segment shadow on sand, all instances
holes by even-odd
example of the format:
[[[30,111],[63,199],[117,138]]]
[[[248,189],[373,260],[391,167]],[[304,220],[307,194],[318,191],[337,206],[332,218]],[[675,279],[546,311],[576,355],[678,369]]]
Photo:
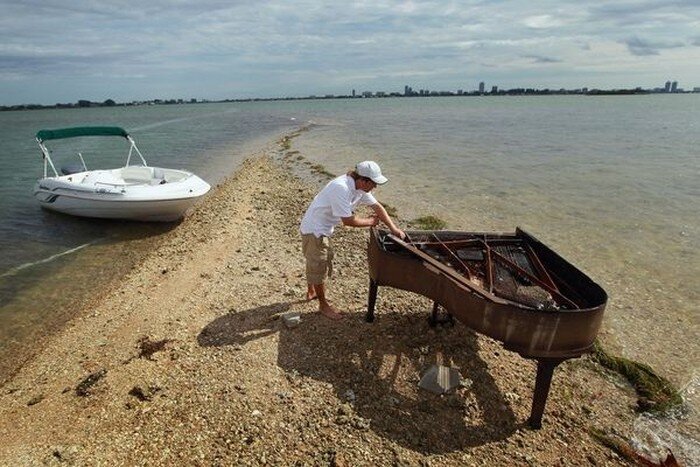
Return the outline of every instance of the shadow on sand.
[[[262,306],[221,316],[207,325],[197,338],[201,347],[241,345],[279,332],[278,365],[287,372],[295,372],[318,381],[330,383],[341,400],[347,398],[347,391],[351,389],[355,396],[354,409],[356,414],[371,421],[370,430],[407,448],[428,454],[447,453],[504,439],[521,426],[488,371],[486,363],[478,356],[479,346],[474,333],[462,325],[440,331],[430,331],[425,318],[428,313],[413,316],[385,313],[372,324],[366,323],[360,315],[348,315],[341,323],[329,321],[316,313],[302,313],[302,324],[293,329],[287,329],[275,315],[288,311],[295,301]],[[460,389],[456,394],[438,396],[418,389],[417,384],[421,374],[435,362],[458,367],[463,376],[473,381],[472,387]]]

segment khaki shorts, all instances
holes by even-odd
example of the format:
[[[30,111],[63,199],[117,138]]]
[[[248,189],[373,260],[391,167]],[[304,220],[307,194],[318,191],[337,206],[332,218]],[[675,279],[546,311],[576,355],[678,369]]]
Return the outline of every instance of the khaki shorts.
[[[332,261],[334,254],[330,244],[330,238],[325,236],[317,237],[312,234],[302,234],[302,251],[306,259],[306,275],[308,284],[322,284],[326,278],[332,276]]]

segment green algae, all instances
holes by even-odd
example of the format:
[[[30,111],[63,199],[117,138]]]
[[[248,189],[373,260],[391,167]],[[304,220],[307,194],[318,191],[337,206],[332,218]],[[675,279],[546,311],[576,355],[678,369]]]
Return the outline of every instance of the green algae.
[[[411,221],[411,225],[421,230],[441,230],[446,228],[447,224],[445,221],[436,216],[432,215],[427,215],[415,219]]]
[[[632,360],[610,354],[603,349],[600,343],[596,340],[593,350],[593,357],[600,365],[625,377],[638,394],[638,411],[659,414],[665,414],[683,406],[683,398],[671,382],[659,375],[649,366]]]

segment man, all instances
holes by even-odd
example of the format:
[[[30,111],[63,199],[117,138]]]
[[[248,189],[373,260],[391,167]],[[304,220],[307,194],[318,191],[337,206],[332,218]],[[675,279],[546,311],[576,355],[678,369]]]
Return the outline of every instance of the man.
[[[370,192],[378,185],[385,184],[389,180],[382,175],[379,165],[373,161],[364,161],[357,164],[355,169],[330,181],[316,196],[307,210],[302,220],[300,229],[302,236],[303,253],[306,259],[307,293],[307,300],[319,299],[319,311],[325,316],[332,319],[341,319],[343,315],[326,299],[324,283],[326,278],[332,274],[333,251],[329,240],[337,224],[354,227],[371,227],[377,225],[379,221],[383,222],[394,235],[404,238],[406,234],[395,225],[385,209]],[[354,209],[361,204],[368,205],[375,213],[369,217],[361,217],[354,214]]]

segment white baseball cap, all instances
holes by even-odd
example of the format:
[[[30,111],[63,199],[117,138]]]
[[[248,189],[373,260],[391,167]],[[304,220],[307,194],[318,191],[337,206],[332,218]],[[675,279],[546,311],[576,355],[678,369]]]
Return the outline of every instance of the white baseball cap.
[[[378,185],[385,184],[388,180],[385,176],[382,175],[381,170],[379,166],[376,162],[372,161],[364,161],[356,164],[356,173],[359,175],[370,179]]]

